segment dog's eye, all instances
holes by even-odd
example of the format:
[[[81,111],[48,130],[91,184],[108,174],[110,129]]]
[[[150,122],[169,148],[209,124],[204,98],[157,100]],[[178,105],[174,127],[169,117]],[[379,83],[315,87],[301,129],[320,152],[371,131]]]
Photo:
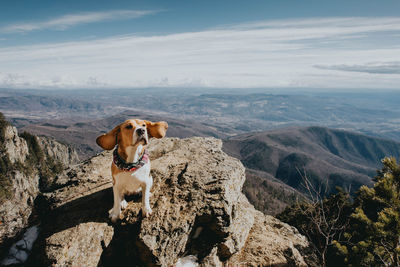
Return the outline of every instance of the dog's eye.
[[[124,128],[128,129],[132,129],[134,127],[132,125],[128,125]]]
[[[146,125],[144,124],[141,126],[146,127]]]

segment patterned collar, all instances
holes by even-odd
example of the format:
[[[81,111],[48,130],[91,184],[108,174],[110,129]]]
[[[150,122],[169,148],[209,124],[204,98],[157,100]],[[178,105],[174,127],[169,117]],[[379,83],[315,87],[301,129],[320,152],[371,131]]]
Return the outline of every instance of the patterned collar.
[[[113,162],[120,170],[132,172],[135,171],[143,166],[147,163],[149,162],[149,156],[146,150],[144,152],[137,162],[130,163],[126,162],[123,158],[122,159],[118,153],[118,145],[113,152]]]

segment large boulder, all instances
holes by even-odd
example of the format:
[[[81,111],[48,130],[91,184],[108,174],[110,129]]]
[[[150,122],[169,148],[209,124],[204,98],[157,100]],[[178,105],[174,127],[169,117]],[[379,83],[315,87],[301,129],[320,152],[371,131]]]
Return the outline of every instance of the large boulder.
[[[152,140],[149,145],[154,183],[150,200],[153,213],[148,219],[141,216],[141,195],[128,198],[128,206],[121,215],[121,220],[112,225],[108,219],[108,211],[112,206],[112,197],[110,168],[112,156],[110,152],[104,152],[89,160],[70,169],[63,174],[64,187],[48,194],[40,200],[43,214],[42,231],[33,251],[29,263],[33,265],[74,266],[178,266],[184,263],[205,266],[236,266],[242,263],[258,266],[276,264],[298,266],[305,266],[309,257],[313,254],[306,239],[293,228],[274,218],[256,211],[241,192],[245,178],[244,169],[240,161],[228,156],[221,150],[222,144],[221,140],[210,138],[193,138],[188,139],[166,138],[159,140]]]

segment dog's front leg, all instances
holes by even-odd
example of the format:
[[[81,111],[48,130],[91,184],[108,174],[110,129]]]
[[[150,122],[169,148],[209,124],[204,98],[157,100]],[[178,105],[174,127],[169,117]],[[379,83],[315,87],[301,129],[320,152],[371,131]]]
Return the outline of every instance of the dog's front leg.
[[[150,195],[151,194],[150,192],[153,182],[152,176],[149,175],[148,178],[145,183],[142,184],[142,213],[144,217],[148,217],[152,212],[149,201]]]
[[[118,189],[117,185],[115,183],[113,187],[114,203],[113,207],[109,212],[109,216],[112,222],[115,223],[119,218],[121,210],[121,202],[123,197]]]

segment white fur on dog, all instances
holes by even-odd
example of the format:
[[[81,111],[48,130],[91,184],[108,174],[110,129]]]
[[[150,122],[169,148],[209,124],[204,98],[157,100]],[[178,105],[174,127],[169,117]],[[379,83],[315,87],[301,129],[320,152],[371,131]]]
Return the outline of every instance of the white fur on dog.
[[[114,201],[114,206],[109,212],[111,220],[115,222],[119,217],[121,210],[126,208],[127,204],[123,195],[136,193],[142,191],[142,214],[146,217],[153,213],[149,203],[150,191],[153,183],[153,179],[150,175],[151,166],[150,161],[137,170],[133,172],[121,172],[115,175],[115,183],[113,187]],[[138,160],[140,156],[142,150],[142,146],[140,145],[135,152],[131,151],[128,155],[128,161],[134,162]]]

